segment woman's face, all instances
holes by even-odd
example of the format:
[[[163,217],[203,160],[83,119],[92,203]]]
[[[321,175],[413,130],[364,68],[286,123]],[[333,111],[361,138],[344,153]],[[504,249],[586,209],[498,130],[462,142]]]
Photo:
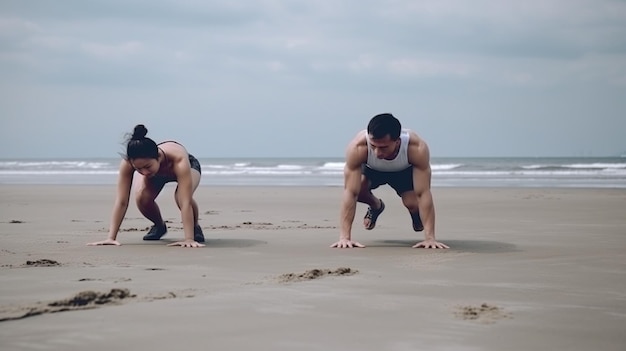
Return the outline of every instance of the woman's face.
[[[139,158],[135,159],[131,159],[130,162],[136,171],[144,176],[149,177],[153,177],[158,172],[160,167],[160,163],[158,159],[148,158]]]

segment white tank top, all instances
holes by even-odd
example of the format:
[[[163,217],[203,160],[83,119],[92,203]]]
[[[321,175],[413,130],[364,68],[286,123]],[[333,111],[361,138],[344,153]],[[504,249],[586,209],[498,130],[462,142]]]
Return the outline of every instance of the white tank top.
[[[370,145],[370,140],[367,131],[365,131],[368,150],[368,154],[366,166],[374,170],[386,172],[394,172],[403,170],[411,166],[408,159],[409,129],[402,129],[400,135],[400,147],[398,153],[394,159],[390,160],[377,158]]]

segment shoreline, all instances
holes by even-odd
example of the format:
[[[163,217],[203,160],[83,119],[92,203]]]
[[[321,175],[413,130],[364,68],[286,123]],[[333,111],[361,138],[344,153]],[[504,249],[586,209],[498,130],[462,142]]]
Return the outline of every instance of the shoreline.
[[[434,158],[430,161],[433,172],[432,187],[536,187],[549,188],[553,187],[578,188],[626,188],[626,163],[624,159],[615,157],[507,157],[488,157],[484,158],[463,157],[459,158]],[[343,186],[344,158],[303,158],[199,158],[203,170],[200,186]],[[18,159],[14,161],[0,160],[0,184],[11,185],[29,184],[62,185],[82,184],[87,185],[115,185],[119,166],[119,158],[79,158],[68,160],[43,159],[31,161]]]

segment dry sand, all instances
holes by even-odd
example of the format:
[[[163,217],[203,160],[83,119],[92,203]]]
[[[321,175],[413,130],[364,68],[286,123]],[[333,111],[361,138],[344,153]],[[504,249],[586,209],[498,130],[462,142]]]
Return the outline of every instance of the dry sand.
[[[433,190],[437,212],[437,238],[452,247],[448,250],[411,249],[423,235],[412,231],[409,215],[389,187],[376,190],[388,206],[373,231],[362,230],[361,219],[367,207],[359,205],[352,237],[368,246],[363,249],[332,249],[328,246],[337,240],[340,187],[312,188],[200,187],[196,194],[208,247],[196,249],[168,247],[164,244],[183,238],[178,211],[173,201],[173,186],[168,185],[158,201],[171,229],[161,242],[144,242],[141,238],[149,225],[132,204],[119,236],[121,247],[87,247],[85,243],[105,239],[115,190],[110,186],[1,186],[0,191],[0,350],[170,350],[174,348],[232,350],[626,350],[626,189],[477,189],[437,188]]]

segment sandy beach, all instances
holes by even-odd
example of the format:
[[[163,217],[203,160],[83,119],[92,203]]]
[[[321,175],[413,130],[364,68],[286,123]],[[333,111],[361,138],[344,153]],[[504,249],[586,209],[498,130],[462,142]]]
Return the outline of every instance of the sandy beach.
[[[150,224],[132,203],[119,235],[120,247],[91,247],[84,244],[106,238],[114,191],[113,186],[0,186],[0,350],[169,350],[174,348],[234,350],[625,350],[626,340],[626,189],[460,188],[433,188],[437,217],[437,238],[451,247],[447,250],[411,249],[424,235],[412,231],[409,214],[388,186],[375,191],[388,205],[373,231],[364,231],[360,221],[367,207],[359,203],[352,237],[368,247],[361,249],[329,249],[338,236],[338,216],[341,187],[200,187],[196,193],[207,246],[196,250],[165,246],[183,237],[179,214],[173,199],[173,186],[168,185],[157,201],[169,225],[169,233],[159,242],[141,241]]]

